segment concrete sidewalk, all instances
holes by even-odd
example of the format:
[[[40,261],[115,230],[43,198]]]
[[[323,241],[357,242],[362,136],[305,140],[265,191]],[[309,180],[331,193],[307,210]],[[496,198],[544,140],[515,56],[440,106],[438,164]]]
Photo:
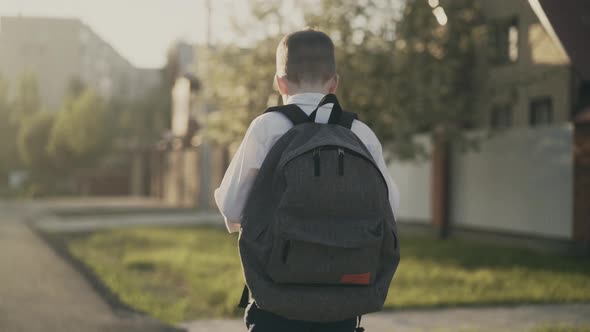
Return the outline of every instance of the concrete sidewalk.
[[[384,312],[363,316],[361,325],[369,332],[419,332],[442,331],[446,332],[469,331],[502,332],[506,331],[515,332],[526,332],[539,327],[579,326],[590,327],[590,304],[566,304],[564,305],[528,305],[509,307],[464,308],[420,310],[408,310],[393,312]],[[239,319],[232,320],[209,320],[197,321],[181,324],[191,332],[204,332],[208,331],[225,332],[246,331],[243,321]]]
[[[0,331],[166,331],[166,328],[151,320],[144,317],[113,312],[76,271],[64,262],[19,220],[24,209],[29,215],[33,212],[26,203],[19,208],[2,207],[0,202],[0,263],[2,267],[0,274]],[[368,332],[467,331],[529,331],[534,328],[553,326],[579,326],[590,327],[590,304],[566,304],[562,305],[527,305],[507,307],[491,307],[415,310],[408,310],[373,314],[363,317],[363,325]],[[66,218],[58,218],[42,215],[51,204],[43,206],[33,204],[37,221],[36,225],[46,231],[72,232],[93,230],[114,227],[209,224],[224,226],[218,213],[167,213],[156,211],[133,213],[107,217],[98,215],[82,214]],[[191,332],[224,332],[245,331],[244,323],[239,319],[223,320],[201,320],[179,325]],[[85,209],[84,200],[76,203],[77,208]],[[126,207],[123,201],[115,200],[116,205]],[[73,206],[64,200],[62,208]],[[103,201],[95,201],[94,205],[102,206]]]
[[[47,232],[59,232],[63,233],[91,231],[105,229],[120,228],[142,226],[172,226],[195,225],[208,225],[224,227],[222,216],[217,212],[205,212],[191,213],[183,212],[179,213],[143,212],[133,214],[112,216],[107,217],[101,216],[79,216],[67,218],[61,218],[50,215],[40,216],[34,220],[35,227]]]
[[[120,332],[136,332],[177,331],[145,316],[124,311],[114,312],[77,271],[63,260],[22,221],[24,210],[13,205],[0,202],[0,331],[21,332],[81,332]]]

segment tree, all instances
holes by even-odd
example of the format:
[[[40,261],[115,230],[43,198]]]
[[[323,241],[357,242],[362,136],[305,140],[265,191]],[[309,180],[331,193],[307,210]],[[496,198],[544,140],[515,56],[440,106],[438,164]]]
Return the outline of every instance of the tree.
[[[219,110],[211,114],[208,121],[208,134],[218,143],[231,145],[230,150],[234,150],[244,134],[250,122],[270,105],[277,105],[279,101],[278,93],[273,89],[273,79],[275,72],[274,50],[278,42],[278,38],[270,38],[259,42],[255,48],[242,48],[229,46],[216,51],[211,61],[212,67],[212,74],[209,81],[212,97],[215,102],[215,108]]]
[[[444,25],[439,24],[427,0],[408,0],[401,9],[389,1],[369,0],[362,4],[357,1],[322,0],[320,14],[307,13],[306,18],[307,23],[329,33],[334,39],[337,49],[338,71],[342,77],[339,92],[345,106],[359,113],[362,119],[372,127],[385,145],[395,150],[397,157],[413,158],[424,149],[412,140],[416,133],[438,133],[444,131],[446,137],[464,141],[464,129],[473,127],[478,115],[473,104],[477,92],[475,90],[477,33],[481,18],[476,2],[472,0],[441,1],[449,21]]]
[[[35,75],[31,72],[28,72],[23,75],[17,85],[17,93],[11,107],[12,107],[13,121],[19,122],[28,117],[33,115],[41,110],[41,101],[37,79]]]
[[[406,124],[408,134],[428,130],[435,140],[466,142],[465,131],[476,126],[481,114],[475,102],[480,94],[477,89],[478,77],[484,76],[478,63],[476,51],[481,34],[482,18],[476,1],[471,0],[442,1],[437,10],[445,10],[449,23],[442,25],[438,23],[431,8],[426,1],[408,1],[396,30],[397,39],[396,46],[398,63],[395,74],[395,96],[401,109],[398,118],[401,123]]]
[[[377,134],[386,146],[395,140],[396,113],[400,110],[392,93],[395,71],[394,52],[395,48],[394,37],[395,21],[399,15],[399,8],[391,1],[383,1],[371,0],[362,2],[349,0],[342,1],[330,0],[320,0],[319,12],[307,10],[305,17],[308,26],[324,31],[332,37],[336,48],[337,71],[340,76],[340,85],[337,93],[343,106],[351,111],[358,113],[361,120],[369,125]]]
[[[388,3],[385,9],[375,1],[369,1],[364,4],[352,1],[321,0],[319,4],[319,11],[306,13],[305,19],[308,26],[321,29],[333,37],[337,48],[338,71],[341,77],[341,84],[338,94],[347,108],[361,114],[362,119],[370,124],[387,128],[381,132],[391,131],[391,121],[386,121],[388,112],[383,105],[392,108],[385,100],[390,97],[387,82],[391,81],[393,66],[391,59],[393,45],[391,33],[392,26],[390,13],[395,13]],[[268,106],[280,103],[278,92],[272,87],[272,80],[275,73],[275,50],[282,33],[279,28],[279,33],[260,40],[251,48],[226,47],[216,52],[213,64],[214,71],[213,88],[217,90],[213,97],[222,112],[213,114],[209,126],[210,132],[220,141],[233,143],[234,147],[241,138],[252,119]],[[282,19],[277,19],[281,14],[281,2],[267,2],[252,1],[253,13],[259,20],[282,25]],[[372,22],[379,18],[380,24],[372,24],[370,29],[365,26],[370,17]]]
[[[73,170],[93,166],[110,151],[116,126],[113,115],[104,100],[91,90],[86,89],[78,96],[66,102],[63,109],[59,112],[49,138],[49,144],[48,151],[58,165],[64,169]]]
[[[18,133],[18,150],[24,165],[28,171],[29,175],[30,189],[30,194],[34,196],[50,192],[56,180],[54,175],[57,169],[53,159],[48,153],[47,149],[47,145],[54,123],[55,118],[52,113],[44,112],[40,112],[32,115],[24,119]]]
[[[278,28],[273,32],[268,32],[251,47],[246,48],[233,45],[226,45],[215,48],[210,55],[210,76],[207,82],[210,99],[214,101],[214,107],[217,111],[210,114],[207,123],[207,135],[216,142],[229,147],[229,151],[235,151],[251,121],[268,107],[277,105],[281,102],[279,94],[273,86],[273,80],[275,73],[275,51],[287,23],[281,13],[282,6],[285,1],[279,0],[266,1],[250,0],[251,14],[252,20],[248,21],[245,26],[236,25],[236,34],[274,25]]]
[[[9,102],[7,94],[7,85],[5,81],[0,78],[0,180],[0,187],[5,185],[8,175],[12,171],[20,167],[21,164],[19,147],[16,143],[22,124],[39,112],[41,108],[41,103],[36,76],[30,72],[23,75],[18,82],[15,99]]]
[[[112,108],[120,111],[119,121],[119,133],[118,137],[134,144],[144,144],[149,145],[161,138],[162,133],[170,128],[171,114],[171,93],[166,84],[162,82],[163,83],[153,88],[149,91],[141,98],[131,103],[127,102],[115,101],[111,104]]]
[[[340,86],[337,93],[344,107],[359,114],[360,118],[372,128],[380,138],[389,157],[414,158],[424,152],[424,147],[414,141],[415,134],[423,133],[463,143],[467,141],[465,131],[476,125],[479,114],[473,102],[478,97],[477,85],[478,69],[475,51],[478,46],[481,18],[476,0],[440,1],[449,20],[444,26],[438,23],[427,0],[409,0],[401,7],[397,1],[379,0],[356,1],[352,0],[318,0],[317,4],[304,12],[306,25],[329,33],[335,43]],[[272,89],[271,81],[275,71],[274,51],[281,36],[277,35],[258,41],[252,48],[224,47],[215,52],[213,62],[213,77],[209,83],[214,90],[213,99],[221,112],[213,114],[209,126],[212,135],[222,142],[238,142],[251,120],[270,104],[276,104],[277,92]],[[274,21],[280,6],[269,4],[263,6],[259,4],[255,12]]]
[[[7,183],[8,174],[13,170],[17,168],[19,164],[19,159],[17,146],[15,143],[15,139],[17,136],[18,128],[17,124],[13,121],[13,117],[9,103],[7,94],[8,86],[5,80],[0,77],[0,187],[4,187]]]
[[[433,223],[439,227],[441,237],[447,237],[449,229],[449,203],[450,145],[470,147],[473,143],[465,133],[477,125],[481,114],[475,101],[484,94],[477,90],[479,78],[484,78],[477,60],[478,41],[481,33],[482,20],[477,2],[473,0],[463,0],[443,1],[434,11],[426,1],[407,1],[402,17],[397,26],[397,53],[399,61],[396,71],[395,94],[398,103],[402,108],[397,120],[408,128],[400,141],[411,141],[411,136],[414,132],[427,131],[433,140],[432,165],[433,170],[432,185],[432,211]],[[439,15],[436,20],[433,14]]]

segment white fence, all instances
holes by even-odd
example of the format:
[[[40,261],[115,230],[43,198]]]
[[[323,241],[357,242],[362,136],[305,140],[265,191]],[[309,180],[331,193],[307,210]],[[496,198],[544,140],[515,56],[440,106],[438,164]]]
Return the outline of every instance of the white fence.
[[[414,162],[395,160],[389,164],[390,172],[398,188],[400,195],[400,207],[396,214],[397,219],[410,223],[416,223],[429,224],[432,217],[430,199],[431,201],[431,180],[432,164],[430,160],[426,160]],[[427,150],[430,150],[429,137],[422,136],[416,139],[421,143],[427,146]]]
[[[573,181],[572,150],[572,128],[568,125],[533,129],[527,128],[515,129],[501,133],[483,141],[479,150],[467,153],[452,152],[451,160],[450,191],[450,220],[452,225],[478,229],[555,238],[570,239],[572,235]],[[401,199],[401,206],[398,215],[400,220],[411,222],[428,223],[431,217],[430,206],[431,162],[407,163],[397,161],[390,164],[390,170],[399,188]]]

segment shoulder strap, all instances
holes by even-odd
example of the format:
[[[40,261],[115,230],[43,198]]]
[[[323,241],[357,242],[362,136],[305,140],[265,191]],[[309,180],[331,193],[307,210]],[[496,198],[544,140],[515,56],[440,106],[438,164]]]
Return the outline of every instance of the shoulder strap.
[[[339,102],[337,98],[334,94],[328,94],[324,96],[315,109],[309,116],[310,121],[315,121],[316,116],[318,111],[321,106],[332,103],[333,105],[328,122],[330,124],[338,124],[341,116],[343,112]]]
[[[333,105],[328,122],[328,124],[334,124],[342,126],[350,130],[354,121],[354,120],[358,118],[355,113],[347,112],[342,109],[336,95],[332,94],[327,94],[319,103],[315,110],[311,113],[309,117],[310,121],[315,121],[316,115],[320,107],[326,104],[332,103]]]
[[[271,107],[267,109],[264,113],[277,112],[281,113],[289,119],[292,123],[295,126],[309,121],[307,114],[297,106],[294,104],[287,104],[289,105]]]
[[[238,308],[244,308],[244,309],[248,306],[249,302],[249,293],[250,293],[247,285],[245,283],[240,301],[238,305]]]
[[[345,111],[343,111],[340,117],[338,124],[349,129],[351,129],[353,123],[355,119],[359,119],[356,113],[349,112]]]
[[[294,126],[300,124],[307,122],[313,122],[315,119],[315,111],[309,116],[295,104],[287,104],[289,105],[277,106],[268,108],[264,113],[274,112],[278,112],[282,114],[290,120]],[[337,118],[331,116],[331,120],[336,122],[328,122],[340,125],[346,128],[351,129],[354,120],[359,118],[356,113],[344,111],[340,111]]]

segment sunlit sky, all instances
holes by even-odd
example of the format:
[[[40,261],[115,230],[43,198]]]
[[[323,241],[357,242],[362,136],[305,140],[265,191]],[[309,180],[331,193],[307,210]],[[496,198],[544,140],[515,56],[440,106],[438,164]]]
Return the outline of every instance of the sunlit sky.
[[[141,67],[161,67],[165,62],[166,51],[173,42],[180,39],[191,42],[204,43],[206,39],[206,0],[0,0],[0,16],[11,16],[18,15],[29,16],[78,17],[136,66]],[[244,42],[244,37],[235,35],[231,22],[231,17],[243,17],[249,13],[248,2],[243,0],[212,0],[212,42]],[[255,38],[254,34],[249,38]]]

